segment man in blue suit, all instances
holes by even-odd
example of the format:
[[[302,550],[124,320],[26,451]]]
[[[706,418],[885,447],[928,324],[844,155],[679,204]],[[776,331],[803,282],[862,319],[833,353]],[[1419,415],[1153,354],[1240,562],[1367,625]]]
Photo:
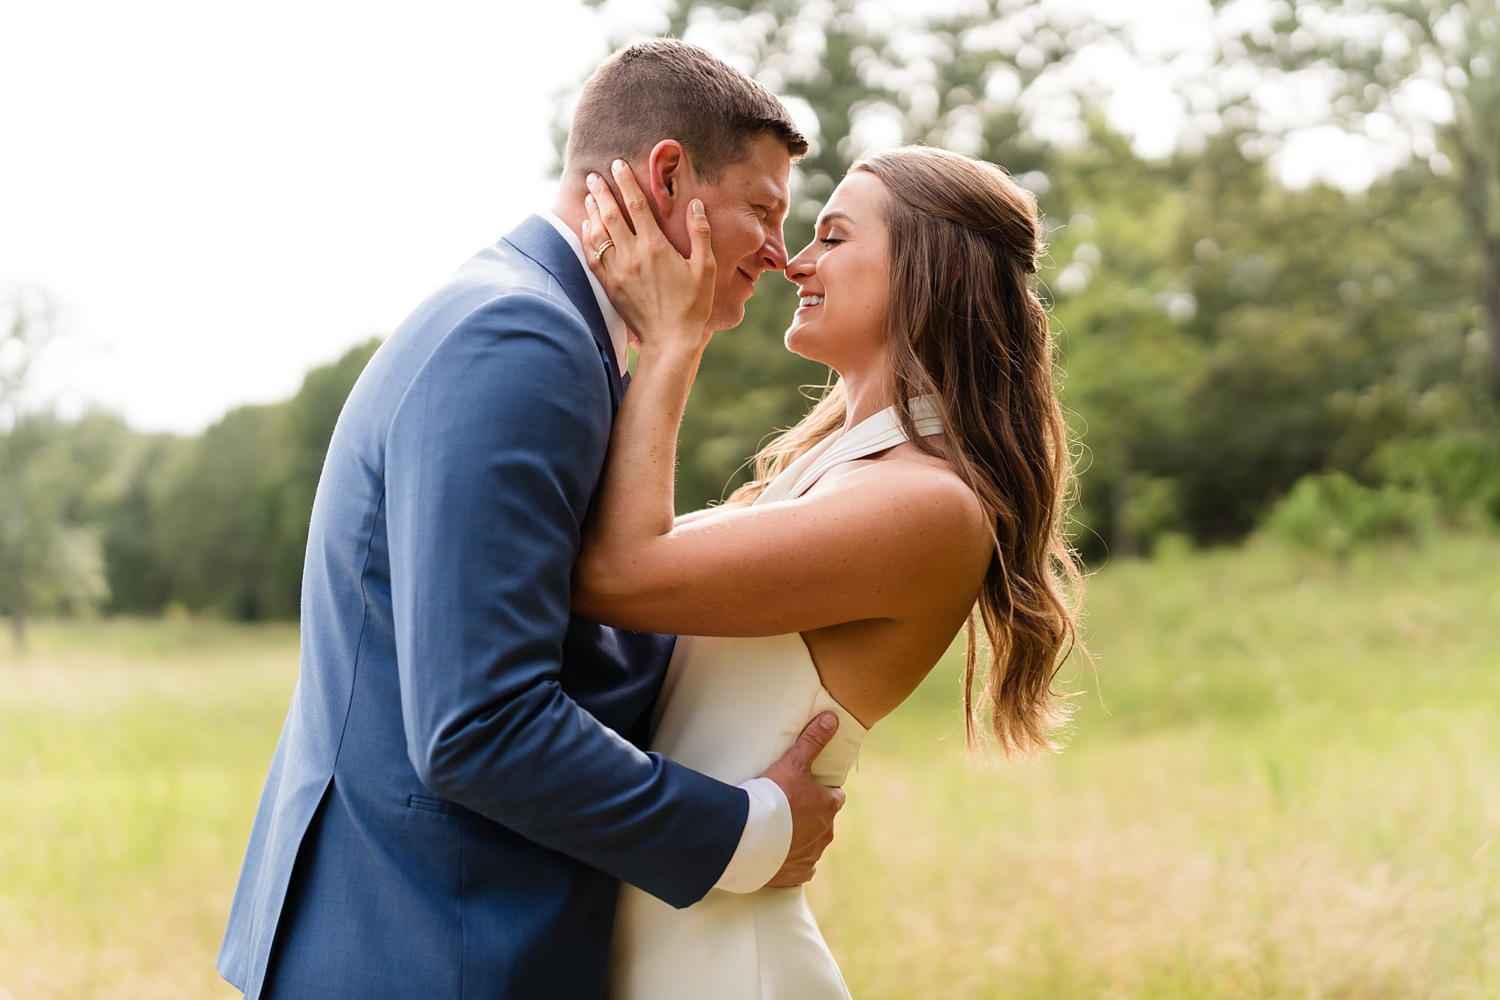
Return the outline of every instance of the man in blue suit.
[[[686,206],[695,198],[706,203],[720,275],[712,325],[736,326],[758,274],[786,265],[781,235],[791,159],[808,148],[784,108],[771,94],[700,48],[659,40],[617,53],[592,76],[579,100],[556,214],[534,217],[467,263],[378,350],[349,397],[330,445],[315,503],[304,571],[301,675],[261,799],[217,967],[250,998],[601,998],[618,881],[623,879],[681,908],[716,886],[734,891],[805,881],[827,841],[842,794],[814,783],[807,766],[831,733],[816,719],[795,748],[763,777],[734,788],[640,750],[674,637],[616,631],[569,614],[571,568],[623,390],[626,328],[585,266],[579,237],[585,176],[624,158],[643,180],[663,228],[686,251]]]

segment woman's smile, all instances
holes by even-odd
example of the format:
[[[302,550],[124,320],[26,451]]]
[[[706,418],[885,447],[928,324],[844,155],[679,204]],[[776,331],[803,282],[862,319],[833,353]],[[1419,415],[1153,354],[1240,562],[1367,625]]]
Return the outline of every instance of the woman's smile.
[[[814,239],[786,266],[786,278],[798,286],[798,303],[785,338],[786,347],[796,353],[834,368],[844,379],[878,369],[884,354],[884,332],[890,281],[888,237],[883,213],[889,196],[882,182],[869,172],[854,172],[836,187],[816,224]]]

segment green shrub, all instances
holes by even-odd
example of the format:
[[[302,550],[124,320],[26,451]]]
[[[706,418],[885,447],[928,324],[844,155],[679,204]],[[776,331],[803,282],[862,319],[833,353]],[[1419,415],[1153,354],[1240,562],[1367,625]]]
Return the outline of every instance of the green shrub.
[[[1486,527],[1500,520],[1500,444],[1491,435],[1460,431],[1421,441],[1405,440],[1390,442],[1377,454],[1375,462],[1384,479],[1413,491],[1429,494],[1436,500],[1441,517],[1452,525],[1469,528]]]
[[[1264,525],[1269,533],[1295,545],[1342,558],[1361,545],[1385,539],[1416,539],[1428,532],[1436,522],[1437,504],[1431,494],[1388,485],[1377,488],[1366,487],[1341,472],[1303,476],[1272,510]]]

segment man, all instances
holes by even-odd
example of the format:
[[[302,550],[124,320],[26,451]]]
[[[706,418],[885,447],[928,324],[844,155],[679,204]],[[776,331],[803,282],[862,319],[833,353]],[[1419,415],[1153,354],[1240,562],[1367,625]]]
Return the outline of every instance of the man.
[[[329,449],[314,509],[304,574],[302,672],[260,804],[219,960],[221,973],[250,997],[590,997],[601,997],[618,878],[681,908],[716,886],[738,892],[805,881],[828,839],[842,796],[813,782],[808,765],[831,733],[816,721],[767,776],[734,788],[639,750],[674,639],[609,629],[569,614],[570,569],[623,389],[626,329],[585,266],[579,235],[585,176],[623,157],[643,180],[663,228],[685,253],[687,205],[705,202],[719,268],[713,326],[736,326],[759,273],[786,265],[781,234],[790,164],[807,144],[772,94],[696,47],[660,40],[617,53],[592,76],[579,99],[556,213],[531,219],[473,259],[418,309],[374,356],[346,403]]]

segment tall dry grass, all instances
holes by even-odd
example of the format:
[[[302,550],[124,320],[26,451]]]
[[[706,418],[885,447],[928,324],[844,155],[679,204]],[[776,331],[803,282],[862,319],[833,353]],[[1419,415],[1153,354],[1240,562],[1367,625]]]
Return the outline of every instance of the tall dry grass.
[[[1070,749],[1038,764],[990,768],[963,760],[955,660],[944,663],[908,703],[870,735],[835,842],[809,894],[857,998],[1471,998],[1500,996],[1500,541],[1470,538],[1360,554],[1339,565],[1263,546],[1109,566],[1091,582],[1089,632],[1101,673],[1075,678],[1085,689]],[[165,620],[44,626],[28,659],[0,662],[0,998],[235,996],[211,969],[250,820],[295,676],[295,630]]]
[[[1420,552],[1398,549],[1361,553],[1346,567],[1265,546],[1110,567],[1092,582],[1089,638],[1101,671],[1076,681],[1089,690],[1068,752],[1037,764],[987,769],[962,760],[954,668],[940,668],[912,701],[871,735],[832,849],[810,893],[856,997],[1459,998],[1500,996],[1500,547],[1492,540],[1439,540]]]
[[[166,621],[42,626],[26,659],[0,659],[0,889],[0,999],[238,997],[212,967],[253,811],[296,676],[296,629]]]

